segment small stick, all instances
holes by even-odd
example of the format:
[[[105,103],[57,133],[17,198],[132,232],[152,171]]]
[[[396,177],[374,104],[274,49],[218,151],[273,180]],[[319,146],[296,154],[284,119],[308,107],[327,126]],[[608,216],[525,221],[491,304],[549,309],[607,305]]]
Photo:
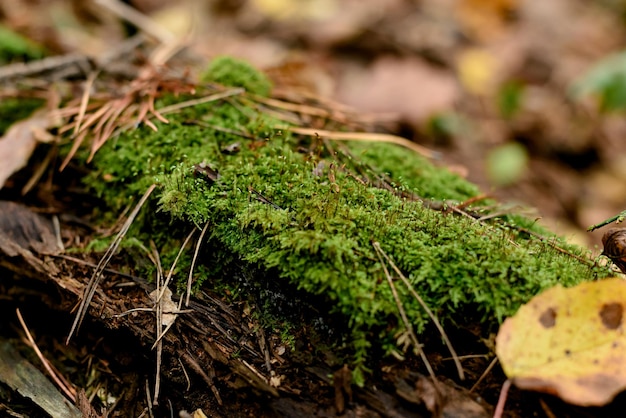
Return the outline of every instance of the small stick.
[[[219,405],[223,404],[221,397],[218,390],[213,381],[213,378],[208,375],[201,367],[193,356],[187,352],[183,353],[183,358],[187,363],[195,372],[199,374],[202,379],[208,384],[212,391]]]
[[[162,344],[158,338],[162,325],[162,305],[157,299],[154,309],[156,312],[156,335],[155,337],[156,341],[152,348],[153,350],[155,345],[157,345],[154,395],[154,399],[151,404],[155,406],[158,405],[158,398],[160,391],[160,375],[162,360],[161,356],[162,354]],[[150,249],[157,269],[156,286],[156,293],[158,296],[163,280],[163,271],[159,253],[153,240],[150,240]]]
[[[0,67],[0,81],[21,77],[25,77],[52,72],[64,68],[70,68],[75,67],[75,73],[86,73],[94,67],[94,63],[89,58],[83,54],[75,53],[65,55],[53,56],[34,61],[27,63],[16,63]]]
[[[149,383],[147,379],[146,380],[146,391],[147,407],[150,418],[154,418],[153,412],[152,411],[152,403],[150,395],[149,387]]]
[[[186,391],[189,391],[191,386],[191,382],[188,374],[184,365],[179,356],[178,360],[181,366],[182,370],[187,382],[187,386]]]

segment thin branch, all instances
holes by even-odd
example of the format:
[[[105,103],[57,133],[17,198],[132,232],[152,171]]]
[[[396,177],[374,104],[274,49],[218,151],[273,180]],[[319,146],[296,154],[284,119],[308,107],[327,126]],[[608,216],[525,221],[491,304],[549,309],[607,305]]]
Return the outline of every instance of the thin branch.
[[[158,405],[158,398],[160,390],[160,375],[162,360],[161,356],[162,354],[162,344],[158,339],[159,334],[162,326],[162,306],[157,299],[154,307],[156,314],[155,318],[156,320],[155,340],[158,341],[154,344],[157,346],[156,355],[156,360],[155,381],[153,405]],[[158,296],[163,280],[163,271],[159,253],[153,240],[150,240],[150,248],[153,260],[157,269],[156,288],[156,293]],[[153,345],[152,349],[154,349]]]
[[[187,392],[189,391],[191,386],[191,382],[188,374],[185,367],[183,362],[181,361],[180,357],[178,357],[178,361],[181,366],[182,370],[187,382],[187,386],[186,390]]]
[[[190,232],[181,246],[168,272],[165,282],[164,282],[156,301],[158,303],[162,298],[168,285],[171,280],[174,271],[178,261],[188,243],[194,234],[195,233],[195,229]]]
[[[198,363],[196,359],[190,354],[188,352],[184,352],[182,355],[186,363],[208,384],[212,391],[219,405],[223,404],[221,397],[212,377],[208,375],[204,370]]]

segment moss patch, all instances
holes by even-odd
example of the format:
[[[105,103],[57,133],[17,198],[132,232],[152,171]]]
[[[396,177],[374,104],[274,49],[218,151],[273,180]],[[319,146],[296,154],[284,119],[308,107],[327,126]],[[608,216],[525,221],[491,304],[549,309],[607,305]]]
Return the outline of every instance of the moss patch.
[[[371,346],[393,347],[404,330],[398,311],[372,243],[376,241],[406,275],[417,292],[444,322],[462,323],[468,314],[482,318],[488,330],[538,292],[558,283],[567,286],[608,274],[608,270],[596,270],[515,228],[517,222],[532,227],[532,221],[515,216],[486,223],[429,209],[420,202],[403,199],[399,194],[364,183],[344,164],[325,152],[297,152],[300,143],[287,132],[271,129],[278,123],[233,98],[228,102],[207,103],[172,117],[169,124],[158,123],[158,133],[142,127],[108,142],[96,155],[92,173],[86,181],[116,214],[155,181],[159,187],[151,210],[168,216],[179,225],[209,225],[209,241],[216,244],[212,258],[243,261],[277,273],[278,279],[325,300],[328,310],[344,317],[351,328],[349,339],[359,379]],[[351,146],[361,170],[375,178],[382,170],[397,181],[397,189],[410,191],[425,197],[442,200],[465,200],[479,192],[473,185],[415,155],[389,144]],[[158,216],[145,214],[134,228],[139,240],[154,239],[160,247],[178,250],[171,242],[178,234]],[[421,307],[398,285],[404,307],[413,325],[421,332],[429,321]],[[202,121],[203,125],[224,128],[217,130],[190,124],[190,120]],[[220,174],[207,177],[199,167],[207,167]],[[218,263],[204,273],[219,274]],[[240,144],[237,152],[227,152],[235,142]],[[582,252],[579,248],[568,247],[571,251]]]
[[[213,82],[232,87],[243,87],[250,93],[262,96],[268,96],[272,87],[271,81],[262,73],[258,71],[247,62],[227,56],[220,56],[211,61],[206,70],[202,73],[201,78],[202,82]]]

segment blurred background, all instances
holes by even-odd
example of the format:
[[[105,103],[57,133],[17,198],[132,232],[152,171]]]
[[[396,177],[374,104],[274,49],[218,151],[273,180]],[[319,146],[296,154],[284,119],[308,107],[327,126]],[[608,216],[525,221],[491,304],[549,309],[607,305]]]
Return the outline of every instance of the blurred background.
[[[480,185],[485,193],[511,203],[511,211],[522,211],[575,242],[594,248],[599,245],[603,229],[589,234],[584,229],[626,209],[626,52],[626,1],[538,0],[134,0],[124,2],[147,16],[162,38],[184,40],[197,68],[215,55],[228,54],[246,59],[269,73],[278,86],[308,91],[351,106],[361,112],[385,115],[396,133],[442,153],[438,163]],[[94,57],[103,56],[139,30],[117,11],[119,0],[1,0],[0,5],[0,42],[28,42],[47,55],[79,53]],[[35,57],[18,56],[0,56],[0,65]]]

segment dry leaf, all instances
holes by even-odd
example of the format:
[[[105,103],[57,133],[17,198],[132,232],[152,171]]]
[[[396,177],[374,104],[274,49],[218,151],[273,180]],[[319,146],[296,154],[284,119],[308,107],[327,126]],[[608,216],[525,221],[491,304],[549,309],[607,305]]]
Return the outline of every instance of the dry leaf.
[[[600,281],[583,283],[575,287],[567,289],[557,286],[542,293],[520,308],[516,315],[506,320],[501,327],[496,342],[496,352],[506,374],[518,387],[554,394],[570,403],[584,406],[603,405],[611,401],[616,394],[626,388],[626,337],[624,333],[623,317],[626,300],[626,281],[618,278],[613,278]]]
[[[27,119],[17,122],[11,126],[0,140],[0,189],[3,187],[6,181],[12,174],[25,167],[37,144],[40,140],[50,141],[51,137],[43,135],[50,125],[50,122],[46,111],[37,111],[32,116]]]
[[[161,303],[163,312],[161,322],[163,326],[168,326],[172,324],[175,320],[177,315],[173,312],[178,312],[178,307],[176,303],[172,299],[172,291],[168,288],[166,288],[163,293],[160,303]],[[149,294],[151,299],[156,303],[158,295],[156,289]]]
[[[438,68],[420,59],[412,57],[404,58],[383,57],[378,59],[368,69],[356,66],[345,72],[342,79],[338,83],[339,89],[338,96],[341,101],[363,111],[395,114],[412,123],[418,123],[439,112],[450,109],[458,99],[460,93],[458,84],[453,74],[449,71]]]

